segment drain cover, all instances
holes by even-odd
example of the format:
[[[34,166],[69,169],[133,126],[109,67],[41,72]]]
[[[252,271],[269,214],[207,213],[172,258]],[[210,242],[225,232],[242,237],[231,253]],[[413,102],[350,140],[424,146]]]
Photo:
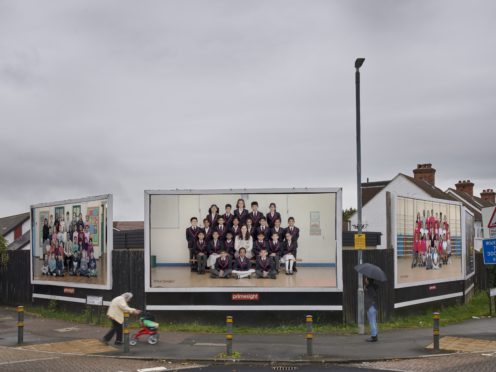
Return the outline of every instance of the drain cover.
[[[294,371],[299,369],[298,366],[274,366],[271,368],[275,371]]]

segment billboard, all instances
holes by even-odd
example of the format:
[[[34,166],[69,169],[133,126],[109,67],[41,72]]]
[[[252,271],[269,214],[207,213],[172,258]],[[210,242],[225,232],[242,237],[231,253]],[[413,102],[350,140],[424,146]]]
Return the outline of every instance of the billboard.
[[[112,194],[92,197],[39,204],[31,206],[31,260],[32,284],[43,284],[61,286],[107,289],[111,288],[112,215]]]
[[[395,272],[395,281],[396,287],[403,287],[421,284],[426,284],[463,279],[464,269],[462,265],[465,244],[461,242],[464,237],[462,230],[462,210],[461,203],[435,199],[427,200],[400,196],[396,196],[395,203],[394,225],[395,229],[395,255],[396,259]]]
[[[341,189],[256,189],[252,190],[145,191],[145,289],[150,292],[198,292],[259,291],[298,291],[307,290],[338,291],[341,287]],[[266,274],[258,267],[268,261]]]

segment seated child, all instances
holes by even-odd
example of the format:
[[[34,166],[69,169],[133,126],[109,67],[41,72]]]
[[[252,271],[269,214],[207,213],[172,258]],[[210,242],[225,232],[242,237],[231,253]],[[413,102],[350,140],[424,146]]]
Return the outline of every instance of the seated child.
[[[214,230],[218,232],[220,241],[224,241],[225,239],[226,234],[228,231],[228,227],[225,225],[223,216],[219,216],[217,220],[218,223]]]
[[[277,233],[279,238],[279,242],[283,242],[284,238],[284,230],[281,226],[281,221],[279,218],[275,218],[277,219],[274,222],[274,227],[271,228],[270,235],[271,236],[275,233]]]
[[[220,257],[220,253],[223,248],[222,242],[219,238],[219,233],[215,230],[212,235],[212,239],[209,243],[208,248],[208,252],[207,267],[212,268],[214,268],[217,258]]]
[[[262,249],[266,249],[266,241],[264,240],[265,236],[263,232],[259,232],[258,235],[258,239],[254,242],[252,250],[252,258],[256,259],[259,255]]]
[[[43,266],[41,270],[42,271],[42,275],[49,275],[49,269],[48,260],[48,256],[46,255],[44,255],[44,261]]]
[[[238,257],[235,258],[233,266],[234,270],[231,272],[237,277],[235,278],[239,279],[247,277],[250,278],[251,274],[255,272],[255,270],[251,268],[251,264],[250,260],[246,257],[246,249],[244,248],[240,248],[238,253],[239,253]]]
[[[57,276],[56,275],[56,267],[57,263],[55,258],[55,254],[51,252],[48,263],[49,269],[49,275]]]
[[[268,244],[268,254],[270,258],[274,261],[274,267],[277,273],[278,271],[279,273],[280,261],[281,253],[283,244],[279,240],[279,235],[277,232],[273,232],[272,237]]]
[[[256,229],[257,235],[257,237],[259,233],[263,233],[264,237],[264,240],[268,241],[270,237],[270,229],[264,216],[263,218],[260,218],[260,226]]]
[[[225,249],[222,249],[220,253],[220,257],[218,257],[216,261],[214,266],[211,271],[211,277],[214,278],[229,278],[232,272],[231,264],[231,260]]]
[[[56,263],[56,276],[64,276],[64,265],[63,256],[61,255],[59,255],[57,260]]]
[[[286,271],[286,275],[293,275],[293,268],[295,260],[295,255],[297,247],[297,243],[292,240],[292,236],[289,231],[285,234],[286,239],[283,243],[282,253],[282,257],[281,262],[285,263]]]
[[[96,277],[97,275],[97,265],[95,257],[93,252],[91,252],[90,255],[89,263],[88,264],[89,270],[88,277]]]
[[[73,255],[72,259],[71,266],[69,273],[69,275],[74,276],[78,275],[79,273],[80,255],[79,251],[76,251]],[[78,246],[77,244],[74,245]]]
[[[203,274],[205,273],[208,254],[208,247],[207,242],[205,239],[205,234],[202,230],[198,234],[198,238],[195,244],[195,256],[197,263],[197,273],[199,274]]]
[[[273,260],[267,257],[267,250],[263,247],[259,254],[261,255],[257,258],[256,267],[256,272],[257,278],[267,278],[276,279],[276,273]]]
[[[80,260],[80,264],[79,275],[84,276],[88,276],[88,271],[89,273],[88,267],[88,263],[89,261],[87,255],[86,250],[82,250],[82,255]]]
[[[232,232],[228,231],[226,235],[226,239],[224,242],[224,248],[231,257],[233,259],[234,259],[235,253],[235,241],[234,241]]]

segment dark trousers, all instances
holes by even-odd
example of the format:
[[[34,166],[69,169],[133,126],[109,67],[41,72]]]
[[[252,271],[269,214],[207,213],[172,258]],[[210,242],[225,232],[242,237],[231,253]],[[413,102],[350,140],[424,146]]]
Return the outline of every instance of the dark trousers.
[[[109,331],[104,337],[105,341],[109,342],[113,337],[115,333],[116,335],[116,342],[122,342],[123,331],[122,324],[121,324],[116,321],[112,319],[112,327]]]

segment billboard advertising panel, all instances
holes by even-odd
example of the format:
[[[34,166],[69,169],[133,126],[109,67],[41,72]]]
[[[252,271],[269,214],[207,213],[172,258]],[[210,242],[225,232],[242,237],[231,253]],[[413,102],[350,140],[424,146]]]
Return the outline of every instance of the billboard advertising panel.
[[[311,288],[322,288],[326,290],[337,290],[341,284],[339,259],[341,252],[341,189],[272,189],[265,190],[150,191],[145,192],[145,262],[146,290],[152,292],[171,291],[230,291],[234,290],[281,291],[299,291]]]
[[[394,219],[396,240],[395,249],[396,264],[395,269],[396,275],[395,282],[397,287],[402,287],[439,282],[463,279],[464,271],[462,264],[465,244],[461,243],[463,238],[462,211],[460,203],[441,200],[426,200],[407,197],[397,196],[395,200],[395,210]]]
[[[112,195],[104,195],[63,201],[39,204],[31,206],[31,267],[33,284],[44,284],[60,286],[107,289],[111,289],[111,261],[112,239]]]

